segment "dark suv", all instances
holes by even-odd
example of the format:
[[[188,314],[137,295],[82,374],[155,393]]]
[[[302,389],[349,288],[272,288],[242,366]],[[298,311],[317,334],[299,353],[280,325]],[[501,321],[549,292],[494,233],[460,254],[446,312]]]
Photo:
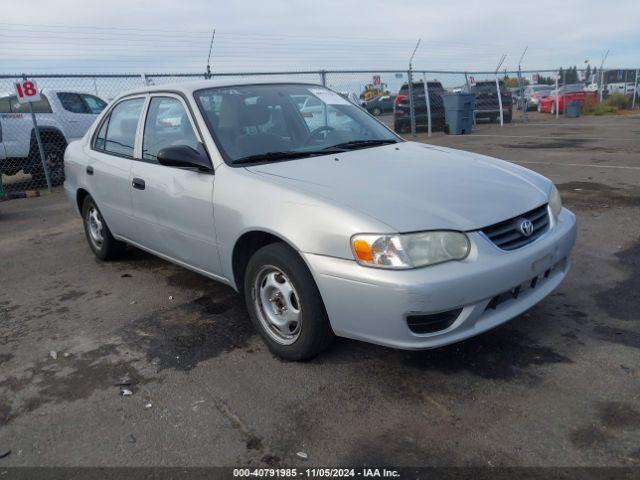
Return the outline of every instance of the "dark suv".
[[[496,82],[491,80],[477,82],[475,85],[464,85],[461,91],[475,94],[475,118],[487,118],[491,121],[495,121],[500,115],[500,109],[496,86]],[[511,122],[512,117],[513,99],[511,93],[507,88],[502,81],[499,82],[502,102],[503,116],[503,120],[507,123]]]
[[[394,103],[394,130],[400,133],[409,131],[411,127],[411,122],[409,100],[409,92],[408,83],[404,83],[399,92]],[[445,91],[442,85],[439,81],[427,81],[428,88],[432,123],[432,128],[437,129],[443,128],[444,124],[444,112],[442,96]],[[416,120],[416,128],[427,128],[427,109],[425,95],[424,82],[413,82],[414,107]]]

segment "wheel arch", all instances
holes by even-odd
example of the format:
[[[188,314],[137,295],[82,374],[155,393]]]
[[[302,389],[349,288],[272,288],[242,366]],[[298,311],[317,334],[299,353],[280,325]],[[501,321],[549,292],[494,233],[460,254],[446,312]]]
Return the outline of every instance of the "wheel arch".
[[[231,269],[233,285],[238,292],[242,293],[244,286],[244,276],[247,265],[250,259],[256,251],[265,246],[274,243],[284,243],[297,253],[308,268],[310,267],[303,256],[299,254],[300,249],[294,244],[282,236],[266,229],[251,229],[242,233],[236,240],[232,251],[231,262]],[[313,277],[313,272],[309,269]]]
[[[65,149],[68,143],[66,137],[62,131],[58,127],[50,126],[38,126],[38,130],[43,143],[58,143],[58,141]],[[32,127],[30,135],[30,144],[32,149],[38,149],[37,144],[35,132],[35,128]]]
[[[91,196],[87,190],[83,188],[78,188],[77,192],[76,193],[76,202],[78,209],[79,212],[82,213],[82,210],[83,204],[86,198]]]

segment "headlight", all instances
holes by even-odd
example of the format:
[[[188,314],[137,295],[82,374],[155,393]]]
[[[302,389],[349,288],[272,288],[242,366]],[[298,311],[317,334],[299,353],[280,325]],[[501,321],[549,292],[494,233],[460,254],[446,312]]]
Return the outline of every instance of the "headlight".
[[[548,202],[552,212],[557,219],[561,211],[562,207],[562,201],[559,193],[555,185],[552,185],[549,196],[549,202]]]
[[[463,233],[451,231],[431,231],[418,233],[393,235],[360,234],[352,237],[352,248],[355,259],[362,265],[380,268],[399,269],[406,269],[426,266],[453,260],[462,260],[468,256],[470,249],[470,243],[467,236]]]

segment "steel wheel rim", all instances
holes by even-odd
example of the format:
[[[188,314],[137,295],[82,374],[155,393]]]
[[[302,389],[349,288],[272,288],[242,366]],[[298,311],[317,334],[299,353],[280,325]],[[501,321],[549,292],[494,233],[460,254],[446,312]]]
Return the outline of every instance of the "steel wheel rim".
[[[103,240],[103,223],[100,214],[95,206],[92,206],[88,211],[86,221],[88,226],[90,239],[95,247],[98,249],[102,248]]]
[[[302,327],[302,310],[297,292],[291,281],[278,267],[268,265],[262,267],[256,276],[252,294],[256,313],[261,325],[270,338],[282,345],[290,345],[296,342],[300,335]]]

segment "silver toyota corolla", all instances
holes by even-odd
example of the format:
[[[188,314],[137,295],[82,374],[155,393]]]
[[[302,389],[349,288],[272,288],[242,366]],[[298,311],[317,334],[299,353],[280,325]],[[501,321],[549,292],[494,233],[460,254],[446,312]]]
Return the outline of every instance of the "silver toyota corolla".
[[[288,359],[308,359],[327,347],[336,335],[403,349],[425,349],[449,344],[486,331],[526,311],[554,290],[568,273],[570,252],[576,237],[575,216],[561,205],[560,195],[550,180],[527,169],[486,156],[403,140],[360,108],[320,85],[285,83],[235,83],[210,81],[148,88],[123,95],[107,108],[82,140],[70,144],[65,154],[66,194],[82,216],[89,245],[99,260],[113,259],[129,244],[231,286],[244,294],[252,322],[272,351]]]

